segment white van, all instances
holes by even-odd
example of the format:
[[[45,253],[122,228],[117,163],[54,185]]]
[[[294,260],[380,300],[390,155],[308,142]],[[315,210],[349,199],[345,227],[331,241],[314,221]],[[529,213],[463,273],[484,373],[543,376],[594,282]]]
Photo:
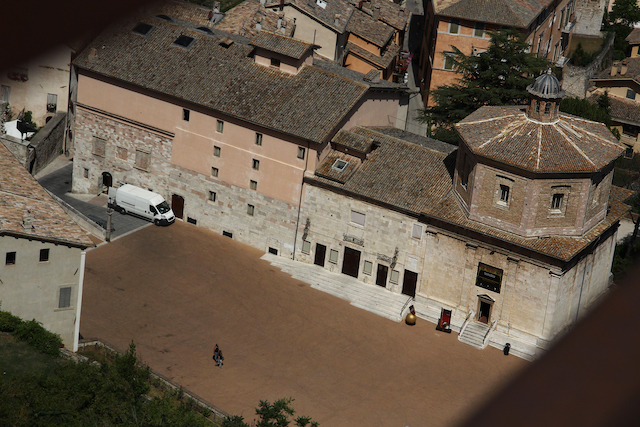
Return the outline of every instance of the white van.
[[[172,224],[175,220],[175,216],[171,208],[161,195],[143,189],[129,184],[125,184],[117,188],[109,187],[108,194],[108,206],[123,214],[129,212],[151,220],[157,225],[167,225]]]

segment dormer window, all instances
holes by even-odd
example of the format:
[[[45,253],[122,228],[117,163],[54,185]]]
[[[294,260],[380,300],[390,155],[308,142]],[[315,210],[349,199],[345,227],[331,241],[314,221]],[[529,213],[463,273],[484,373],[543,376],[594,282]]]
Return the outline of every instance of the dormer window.
[[[271,66],[276,68],[280,68],[281,61],[280,60],[275,58],[271,58],[270,60],[270,64]]]
[[[499,202],[503,204],[508,204],[509,198],[510,189],[508,186],[504,185],[500,185]]]
[[[552,211],[561,212],[563,204],[564,194],[560,193],[553,194],[553,195],[551,203],[551,209]]]
[[[194,39],[191,37],[183,35],[181,35],[174,41],[173,45],[181,47],[187,49],[193,44]]]
[[[549,209],[549,217],[565,217],[568,203],[568,198],[570,193],[571,187],[562,185],[560,186],[555,186],[551,187],[551,197]]]
[[[339,159],[337,159],[332,166],[332,169],[337,170],[335,171],[343,172],[347,167],[349,163],[349,162]]]
[[[133,29],[132,31],[137,34],[144,36],[148,35],[151,31],[153,28],[153,26],[145,23],[138,23]]]

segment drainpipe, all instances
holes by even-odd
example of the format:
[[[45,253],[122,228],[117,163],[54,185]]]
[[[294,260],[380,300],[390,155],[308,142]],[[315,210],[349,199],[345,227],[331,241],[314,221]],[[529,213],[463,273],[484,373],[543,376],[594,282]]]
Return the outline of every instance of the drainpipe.
[[[80,273],[78,287],[78,293],[76,305],[76,315],[74,333],[73,348],[73,352],[77,352],[78,350],[79,335],[80,321],[82,301],[83,289],[83,285],[85,266],[86,251],[82,251],[79,271]]]
[[[304,177],[308,168],[308,160],[311,154],[310,148],[310,144],[311,143],[307,142],[307,152],[305,162],[305,167],[303,173],[303,177],[301,183],[301,188],[299,198],[298,211],[295,231],[294,236],[294,243],[293,247],[292,260],[295,260],[297,237],[299,227],[301,211],[301,202],[304,189]]]

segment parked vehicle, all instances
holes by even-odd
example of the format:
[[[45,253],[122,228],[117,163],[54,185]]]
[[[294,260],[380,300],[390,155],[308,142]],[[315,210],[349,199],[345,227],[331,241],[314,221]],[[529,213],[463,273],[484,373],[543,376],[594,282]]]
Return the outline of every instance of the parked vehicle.
[[[172,224],[175,220],[175,216],[171,208],[161,195],[129,184],[125,184],[117,188],[113,187],[109,187],[108,196],[108,206],[122,214],[131,213],[151,220],[157,225],[167,225]]]

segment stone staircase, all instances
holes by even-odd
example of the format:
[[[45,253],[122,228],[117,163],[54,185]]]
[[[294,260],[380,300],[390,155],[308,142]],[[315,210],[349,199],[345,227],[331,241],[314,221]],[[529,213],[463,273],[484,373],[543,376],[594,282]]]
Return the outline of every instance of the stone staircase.
[[[409,297],[406,295],[393,293],[377,285],[365,284],[352,277],[342,274],[330,272],[319,266],[291,260],[290,259],[267,253],[261,258],[296,279],[309,284],[315,289],[328,293],[345,300],[349,301],[352,305],[397,322],[403,319],[401,311],[406,310],[409,304],[405,305]]]
[[[470,321],[467,325],[463,332],[458,337],[459,341],[477,348],[480,349],[484,349],[484,338],[491,326],[480,322]]]

